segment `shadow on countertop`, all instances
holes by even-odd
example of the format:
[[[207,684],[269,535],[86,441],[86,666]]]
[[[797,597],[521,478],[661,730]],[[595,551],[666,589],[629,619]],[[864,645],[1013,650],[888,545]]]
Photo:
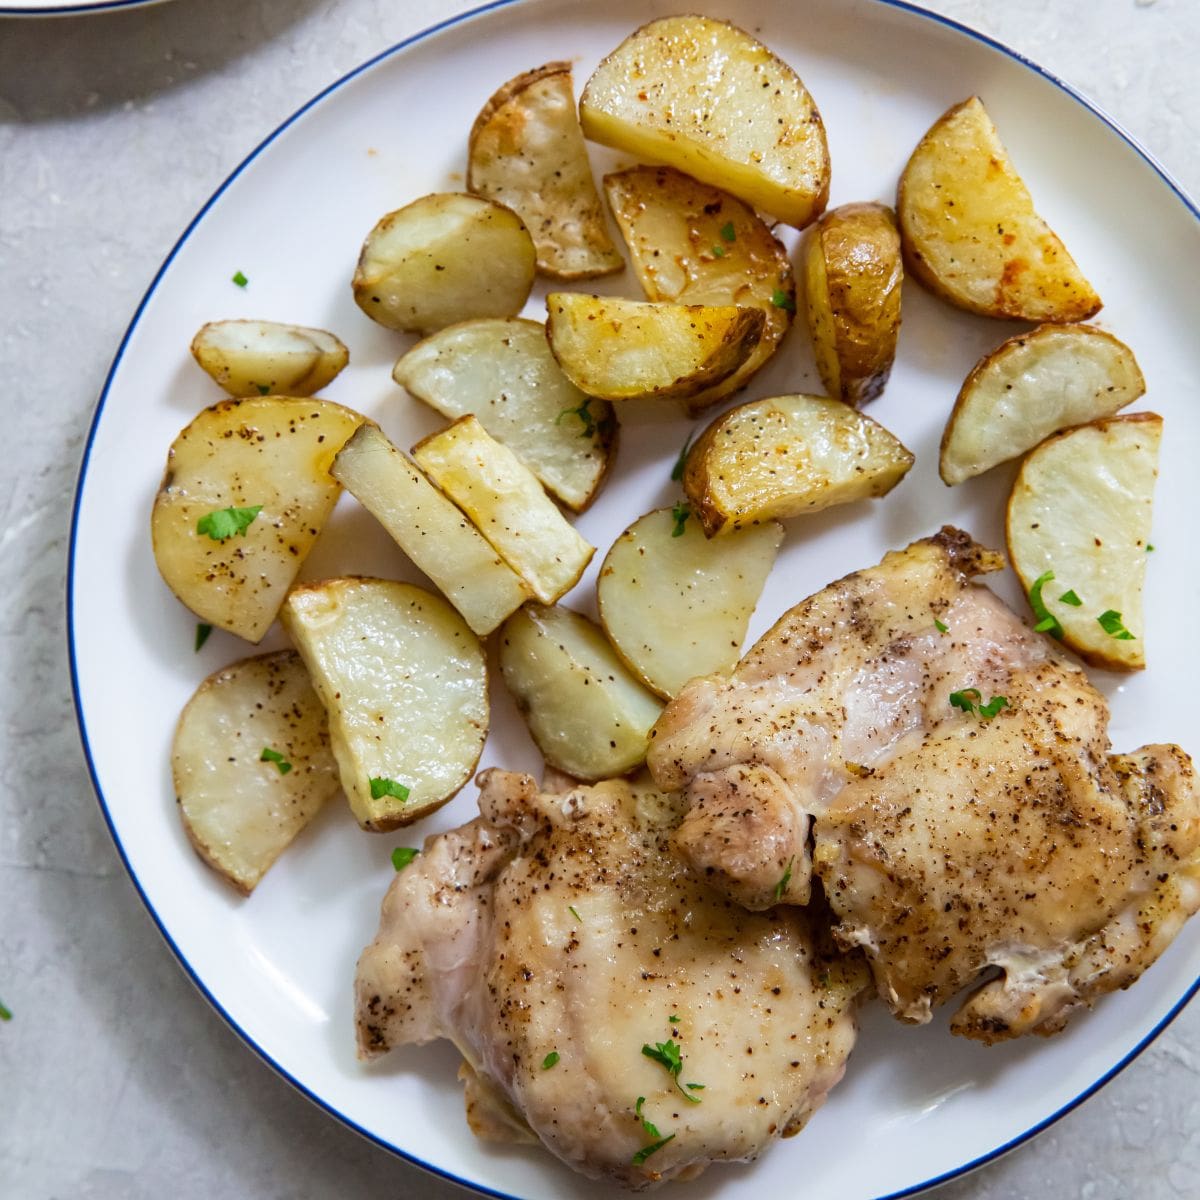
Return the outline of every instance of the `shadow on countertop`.
[[[223,67],[287,30],[320,5],[321,0],[183,0],[74,17],[43,18],[0,16],[0,125],[51,120],[111,107],[159,93]]]

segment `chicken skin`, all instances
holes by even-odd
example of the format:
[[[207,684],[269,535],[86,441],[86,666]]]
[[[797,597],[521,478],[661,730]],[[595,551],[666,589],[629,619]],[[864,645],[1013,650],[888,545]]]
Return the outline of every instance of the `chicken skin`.
[[[804,904],[815,872],[839,921],[834,932],[840,944],[864,949],[880,996],[900,1020],[928,1022],[932,1007],[981,982],[952,1022],[956,1033],[990,1042],[1026,1033],[1053,1034],[1082,1004],[1137,979],[1200,904],[1200,802],[1191,762],[1176,746],[1153,746],[1110,757],[1105,700],[1050,639],[1031,631],[991,593],[969,581],[1001,561],[957,530],[946,529],[824,589],[786,614],[750,651],[729,678],[693,680],[667,708],[655,729],[649,764],[660,787],[683,788],[689,809],[674,837],[679,850],[716,887],[754,909],[782,899]]]
[[[529,777],[493,770],[480,775],[480,818],[427,841],[423,854],[396,876],[385,898],[378,935],[359,960],[356,988],[359,1049],[369,1059],[405,1043],[450,1037],[463,1055],[468,1119],[478,1135],[494,1139],[539,1141],[575,1170],[638,1190],[673,1177],[692,1178],[713,1161],[751,1159],[774,1138],[798,1132],[842,1075],[857,1031],[853,1011],[870,978],[859,956],[841,956],[810,913],[792,908],[761,915],[748,913],[703,884],[670,849],[669,833],[678,820],[678,799],[625,781],[579,786],[560,794],[541,793]]]

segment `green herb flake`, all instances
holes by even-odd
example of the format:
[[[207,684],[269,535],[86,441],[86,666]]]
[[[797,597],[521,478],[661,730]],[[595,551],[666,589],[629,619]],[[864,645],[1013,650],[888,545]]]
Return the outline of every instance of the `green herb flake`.
[[[949,632],[948,626],[938,619],[935,618],[934,623],[935,627],[940,633],[944,634]]]
[[[552,1051],[545,1056],[542,1062],[541,1066],[543,1070],[548,1070],[554,1067],[560,1060],[560,1054],[556,1051]]]
[[[682,1067],[682,1058],[678,1044],[671,1039],[666,1042],[643,1045],[641,1053],[662,1065],[671,1077],[673,1083],[678,1093],[691,1103],[701,1103],[699,1098],[688,1094],[680,1084],[679,1077]]]
[[[213,625],[205,623],[198,623],[196,629],[194,645],[194,651],[199,652],[207,641],[213,630]]]
[[[1074,607],[1081,607],[1083,603],[1074,590],[1068,590],[1059,597],[1059,601]]]
[[[679,537],[684,534],[686,522],[691,515],[690,505],[684,500],[675,504],[671,510],[674,526],[671,537]]]
[[[240,269],[232,277],[232,282],[240,288],[245,288],[248,284],[248,279]]]
[[[721,227],[719,233],[723,241],[727,243],[733,243],[736,239],[736,234],[733,222],[731,220]]]
[[[678,1044],[673,1041],[669,1040],[663,1043],[644,1044],[641,1050],[643,1055],[661,1064],[673,1076],[678,1076],[682,1068],[682,1061],[681,1054]]]
[[[712,255],[716,258],[721,258],[725,256],[726,252],[725,248],[719,245],[714,244],[711,249]]]
[[[419,853],[416,848],[408,847],[397,847],[392,850],[391,859],[394,868],[397,872],[403,869],[412,863]]]
[[[376,800],[385,797],[391,797],[404,802],[408,799],[410,792],[409,788],[393,780],[383,777],[373,777],[369,779],[370,798]]]
[[[573,905],[568,906],[568,910],[576,920],[582,923],[582,920],[579,913]]]
[[[794,856],[788,860],[786,868],[782,876],[776,884],[774,892],[774,902],[779,903],[792,877],[792,870],[794,862]]]
[[[668,1017],[668,1021],[673,1024],[678,1024],[680,1020],[679,1016],[675,1014],[672,1014]]]
[[[1127,630],[1123,623],[1121,613],[1110,609],[1101,614],[1097,619],[1104,631],[1118,640],[1135,640],[1133,634]]]
[[[1002,696],[995,696],[986,703],[982,702],[982,693],[977,688],[970,688],[951,693],[949,697],[950,704],[967,714],[974,712],[982,719],[990,719],[998,714],[1001,710],[1009,705],[1007,698]]]
[[[1061,640],[1063,632],[1060,622],[1048,610],[1042,597],[1042,590],[1046,584],[1053,581],[1055,577],[1053,570],[1047,570],[1039,576],[1029,590],[1029,602],[1038,620],[1034,627],[1035,631],[1046,633]]]
[[[682,480],[686,465],[688,454],[692,444],[693,434],[690,432],[680,451],[671,473],[671,480],[678,483]]]
[[[12,1012],[0,1001],[0,1020],[7,1021],[11,1021],[13,1017]]]
[[[589,438],[593,437],[597,429],[597,424],[590,409],[591,397],[586,397],[580,405],[562,409],[556,418],[556,425],[562,422],[565,417],[573,415],[579,418],[583,426],[579,437]]]
[[[271,390],[268,385],[256,384],[254,386],[256,387],[260,395],[264,396],[269,395]]]
[[[262,510],[262,504],[251,507],[231,507],[213,511],[201,517],[197,523],[197,534],[206,535],[215,541],[223,541],[235,535],[245,536],[247,530]]]
[[[796,309],[795,301],[787,292],[777,287],[772,294],[771,302],[773,306],[794,313]]]
[[[632,1165],[642,1165],[652,1155],[661,1149],[677,1136],[673,1133],[641,1149],[632,1157]]]
[[[260,756],[260,761],[270,762],[276,765],[280,774],[285,775],[293,769],[293,764],[285,758],[283,754],[269,747],[264,747]]]
[[[1155,547],[1153,544],[1147,543],[1145,549],[1147,553],[1155,551]]]

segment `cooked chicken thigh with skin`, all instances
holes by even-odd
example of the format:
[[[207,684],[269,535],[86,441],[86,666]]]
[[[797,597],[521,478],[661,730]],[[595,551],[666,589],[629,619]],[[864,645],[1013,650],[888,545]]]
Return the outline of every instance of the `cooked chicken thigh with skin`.
[[[531,1132],[572,1168],[637,1189],[672,1177],[693,1178],[711,1161],[751,1159],[774,1138],[797,1132],[841,1077],[855,1036],[854,1007],[869,978],[860,958],[838,956],[825,933],[819,946],[811,914],[793,908],[751,915],[708,888],[671,852],[668,834],[678,819],[678,798],[618,781],[541,795],[531,778],[494,770],[481,775],[480,818],[428,841],[424,853],[395,877],[384,902],[379,933],[360,959],[356,987],[359,1051],[370,1058],[401,1044],[450,1037],[463,1054],[470,1125],[482,1136],[517,1140]]]
[[[747,655],[729,680],[694,680],[667,709],[657,725],[648,763],[661,786],[683,788],[691,808],[678,829],[675,843],[710,880],[744,903],[769,904],[786,862],[793,864],[785,895],[809,870],[807,828],[815,820],[814,866],[839,921],[837,939],[866,950],[880,996],[901,1020],[927,1022],[933,1007],[996,971],[964,1005],[953,1022],[955,1032],[986,1041],[1059,1030],[1076,1008],[1139,977],[1200,903],[1200,799],[1190,761],[1176,746],[1150,746],[1127,756],[1108,756],[1108,708],[1082,671],[969,577],[1000,563],[960,532],[947,529],[829,587],[790,611]],[[757,798],[747,797],[746,771],[761,769]],[[762,832],[770,813],[785,813],[773,840]],[[728,816],[740,805],[754,813],[740,823]],[[727,814],[719,828],[710,815],[715,808]]]

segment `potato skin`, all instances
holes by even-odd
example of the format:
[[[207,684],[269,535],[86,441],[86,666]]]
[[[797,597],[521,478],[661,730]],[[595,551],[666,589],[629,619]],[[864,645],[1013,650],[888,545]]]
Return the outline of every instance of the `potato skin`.
[[[798,394],[748,402],[728,410],[705,428],[688,453],[682,481],[686,496],[709,537],[774,520],[784,519],[860,499],[881,497],[898,484],[913,464],[914,456],[885,427],[841,402],[827,397]]]
[[[811,232],[805,250],[806,311],[820,373],[830,395],[856,407],[875,399],[883,391],[893,364],[901,319],[901,288],[903,272],[899,230],[894,213],[886,205],[871,203],[850,203],[825,213]]]
[[[947,110],[922,137],[901,174],[896,201],[906,270],[934,294],[966,311],[995,318],[1061,322],[1083,321],[1097,313],[1103,304],[1056,234],[1036,212],[1028,188],[1015,169],[982,102],[975,95]]]
[[[635,31],[601,62],[583,90],[578,108],[585,137],[642,159],[665,163],[736,196],[751,205],[799,229],[808,225],[825,209],[829,194],[830,162],[825,129],[816,104],[796,72],[750,34],[730,22],[686,14],[655,19]]]
[[[467,190],[513,208],[527,225],[536,247],[538,271],[554,279],[568,281],[619,273],[625,264],[609,235],[575,107],[571,63],[551,62],[510,79],[489,98],[476,118],[468,138]]]

